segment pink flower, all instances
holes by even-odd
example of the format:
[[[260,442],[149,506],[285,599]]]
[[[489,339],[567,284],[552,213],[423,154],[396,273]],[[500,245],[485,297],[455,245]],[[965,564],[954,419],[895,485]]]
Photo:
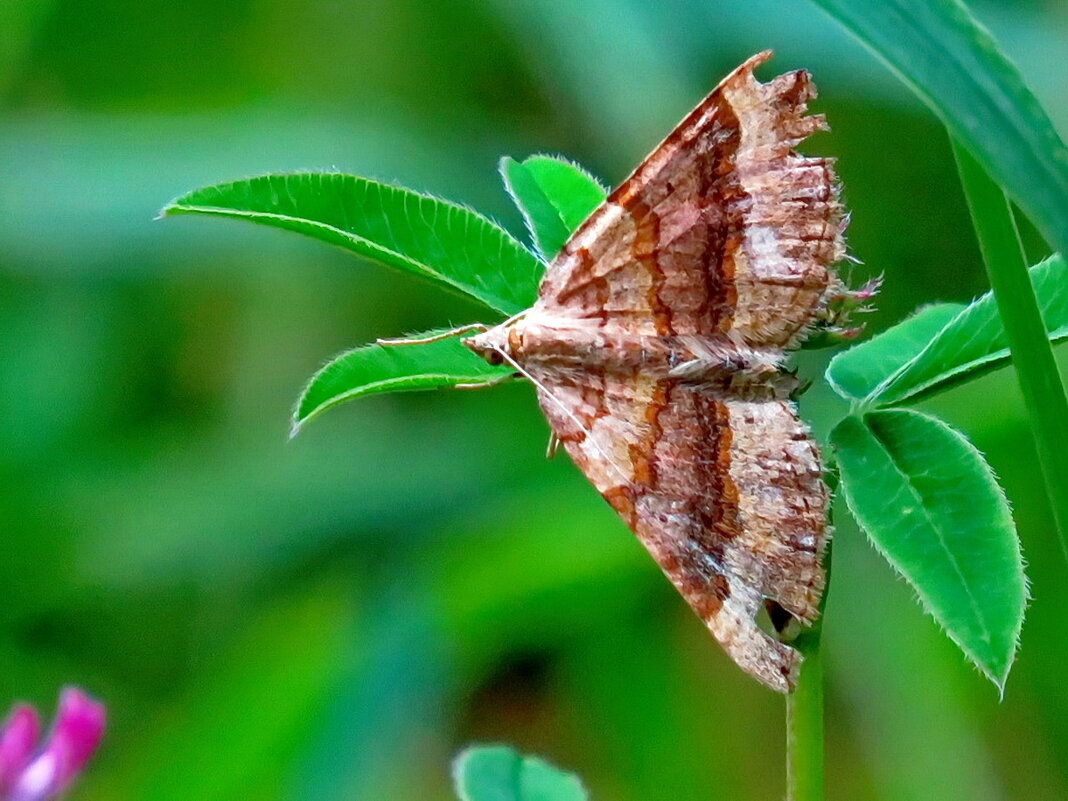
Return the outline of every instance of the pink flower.
[[[105,708],[76,688],[65,688],[61,693],[53,728],[42,748],[34,750],[41,728],[34,708],[22,704],[16,705],[0,730],[0,801],[43,801],[51,799],[68,787],[96,749],[102,737],[105,720]]]

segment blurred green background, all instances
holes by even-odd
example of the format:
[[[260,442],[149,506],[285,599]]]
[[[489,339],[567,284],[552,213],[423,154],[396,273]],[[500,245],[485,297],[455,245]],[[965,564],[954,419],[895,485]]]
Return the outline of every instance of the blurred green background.
[[[332,353],[375,338],[480,318],[485,313],[407,278],[290,234],[205,219],[152,220],[171,196],[204,184],[270,171],[327,167],[385,179],[466,202],[523,233],[494,172],[498,156],[563,152],[614,184],[735,64],[763,47],[778,51],[763,77],[802,66],[814,72],[833,131],[805,143],[808,152],[837,154],[853,221],[854,282],[883,272],[887,286],[871,328],[881,329],[924,301],[969,299],[985,284],[945,135],[931,114],[883,68],[808,2],[773,0],[232,0],[1,0],[0,5],[0,416],[0,706],[21,697],[50,708],[60,683],[79,683],[108,702],[109,736],[76,798],[124,801],[183,799],[449,799],[449,756],[471,741],[507,741],[582,773],[596,799],[777,799],[783,789],[783,701],[734,669],[632,537],[565,459],[543,460],[547,431],[529,387],[373,398],[332,413],[287,443],[288,411],[303,381]],[[1062,799],[1068,796],[1068,691],[1064,683],[1067,570],[1055,539],[1014,380],[1005,370],[930,403],[984,450],[1009,492],[1030,566],[1033,600],[1004,702],[936,628],[849,522],[840,518],[827,620],[829,797],[835,799]],[[974,6],[1020,66],[1063,134],[1068,133],[1068,6],[1061,0],[1003,0]],[[819,383],[805,398],[805,414],[822,435],[843,410]],[[804,354],[803,372],[817,377],[826,354]],[[1046,252],[1030,235],[1033,261]]]

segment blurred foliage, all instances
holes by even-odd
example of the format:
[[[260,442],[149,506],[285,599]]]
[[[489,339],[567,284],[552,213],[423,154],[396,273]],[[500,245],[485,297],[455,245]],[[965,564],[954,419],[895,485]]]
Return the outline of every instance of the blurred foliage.
[[[323,356],[384,336],[476,320],[481,311],[421,283],[287,235],[220,221],[151,222],[161,203],[194,186],[261,172],[330,167],[400,183],[486,209],[518,235],[523,227],[493,172],[499,156],[560,151],[615,184],[725,72],[756,50],[777,49],[769,73],[804,66],[813,71],[834,133],[814,138],[808,152],[839,156],[859,277],[886,274],[876,331],[925,301],[963,301],[985,289],[983,271],[942,127],[888,72],[808,3],[605,0],[577,4],[550,0],[241,1],[229,4],[6,0],[0,7],[0,406],[0,528],[0,698],[50,703],[58,684],[77,681],[108,702],[112,729],[77,798],[450,799],[449,756],[471,741],[508,741],[579,773],[596,799],[778,798],[782,786],[782,701],[736,671],[611,512],[564,459],[544,462],[545,428],[528,387],[374,398],[327,416],[292,443],[285,440],[291,403]],[[1008,491],[1029,563],[1033,599],[1003,703],[850,527],[839,527],[827,618],[829,798],[856,799],[1060,799],[1068,796],[1068,698],[1062,683],[1065,577],[1013,376],[1003,370],[926,403],[982,449]],[[1017,61],[1064,136],[1068,131],[1068,10],[1057,0],[976,4],[976,11]],[[842,414],[842,403],[817,381],[803,408],[820,435]],[[818,377],[823,356],[801,354],[802,373]],[[1029,232],[1030,261],[1047,253]]]
[[[455,788],[461,801],[588,801],[588,797],[578,777],[560,770],[537,758],[522,755],[507,746],[474,746],[461,753],[453,763],[453,772]]]

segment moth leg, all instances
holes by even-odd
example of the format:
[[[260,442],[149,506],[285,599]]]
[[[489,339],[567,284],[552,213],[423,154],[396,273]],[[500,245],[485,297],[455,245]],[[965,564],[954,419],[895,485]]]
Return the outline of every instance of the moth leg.
[[[460,383],[453,385],[453,389],[468,390],[476,390],[491,387],[522,376],[517,373],[509,373],[484,381],[478,382]]]
[[[553,432],[551,432],[547,445],[546,452],[546,459],[552,459],[556,454],[561,443],[559,437]]]
[[[472,323],[426,337],[416,339],[402,338],[382,338],[376,339],[376,344],[383,346],[419,345],[432,343],[471,332],[483,333],[488,330],[488,326],[481,323]]]

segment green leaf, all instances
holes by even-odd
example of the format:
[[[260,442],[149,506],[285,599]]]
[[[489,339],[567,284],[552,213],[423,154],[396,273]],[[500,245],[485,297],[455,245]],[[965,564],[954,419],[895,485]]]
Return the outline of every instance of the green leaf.
[[[543,258],[548,262],[558,253],[572,233],[606,197],[607,191],[596,179],[576,165],[561,158],[540,155],[529,157],[521,163],[509,157],[503,158],[500,163],[500,170],[505,186],[522,213],[536,245]]]
[[[887,63],[941,118],[954,137],[961,142],[1008,193],[1058,251],[1068,252],[1068,152],[1050,120],[1014,66],[960,0],[814,0]]]
[[[580,781],[575,775],[564,772],[535,757],[523,756],[507,746],[475,746],[464,751],[455,760],[453,770],[455,789],[461,801],[585,801],[588,797]]]
[[[340,354],[318,371],[303,390],[294,413],[293,426],[294,435],[309,420],[329,408],[348,400],[369,395],[500,381],[511,375],[513,371],[509,366],[492,366],[466,348],[458,337],[454,336],[430,342],[411,344],[366,345]],[[445,332],[433,331],[411,338],[417,340],[437,336]]]
[[[851,400],[861,400],[875,392],[880,385],[923,351],[930,341],[951,320],[966,307],[962,304],[939,303],[920,308],[911,316],[867,341],[856,345],[836,355],[826,369],[826,378],[834,390],[842,397]]]
[[[483,216],[464,207],[409,190],[339,173],[299,173],[269,175],[202,188],[175,199],[161,211],[161,216],[190,213],[239,218],[303,234],[422,277],[469,296],[508,316],[532,305],[542,270],[540,261],[507,232]]]
[[[942,390],[984,371],[996,368],[1008,362],[1010,355],[1004,329],[995,299],[991,293],[986,293],[965,307],[947,304],[930,307],[879,335],[836,356],[827,369],[827,379],[842,397],[869,405],[896,404],[936,390]],[[1063,257],[1052,256],[1029,271],[1049,338],[1055,342],[1068,338],[1068,285]]]
[[[883,410],[843,419],[830,435],[840,468],[842,493],[854,517],[889,563],[913,585],[922,603],[966,655],[1002,690],[1013,659],[1022,622],[1027,593],[1021,553],[1006,498],[982,456],[963,436],[935,418],[910,410]]]

